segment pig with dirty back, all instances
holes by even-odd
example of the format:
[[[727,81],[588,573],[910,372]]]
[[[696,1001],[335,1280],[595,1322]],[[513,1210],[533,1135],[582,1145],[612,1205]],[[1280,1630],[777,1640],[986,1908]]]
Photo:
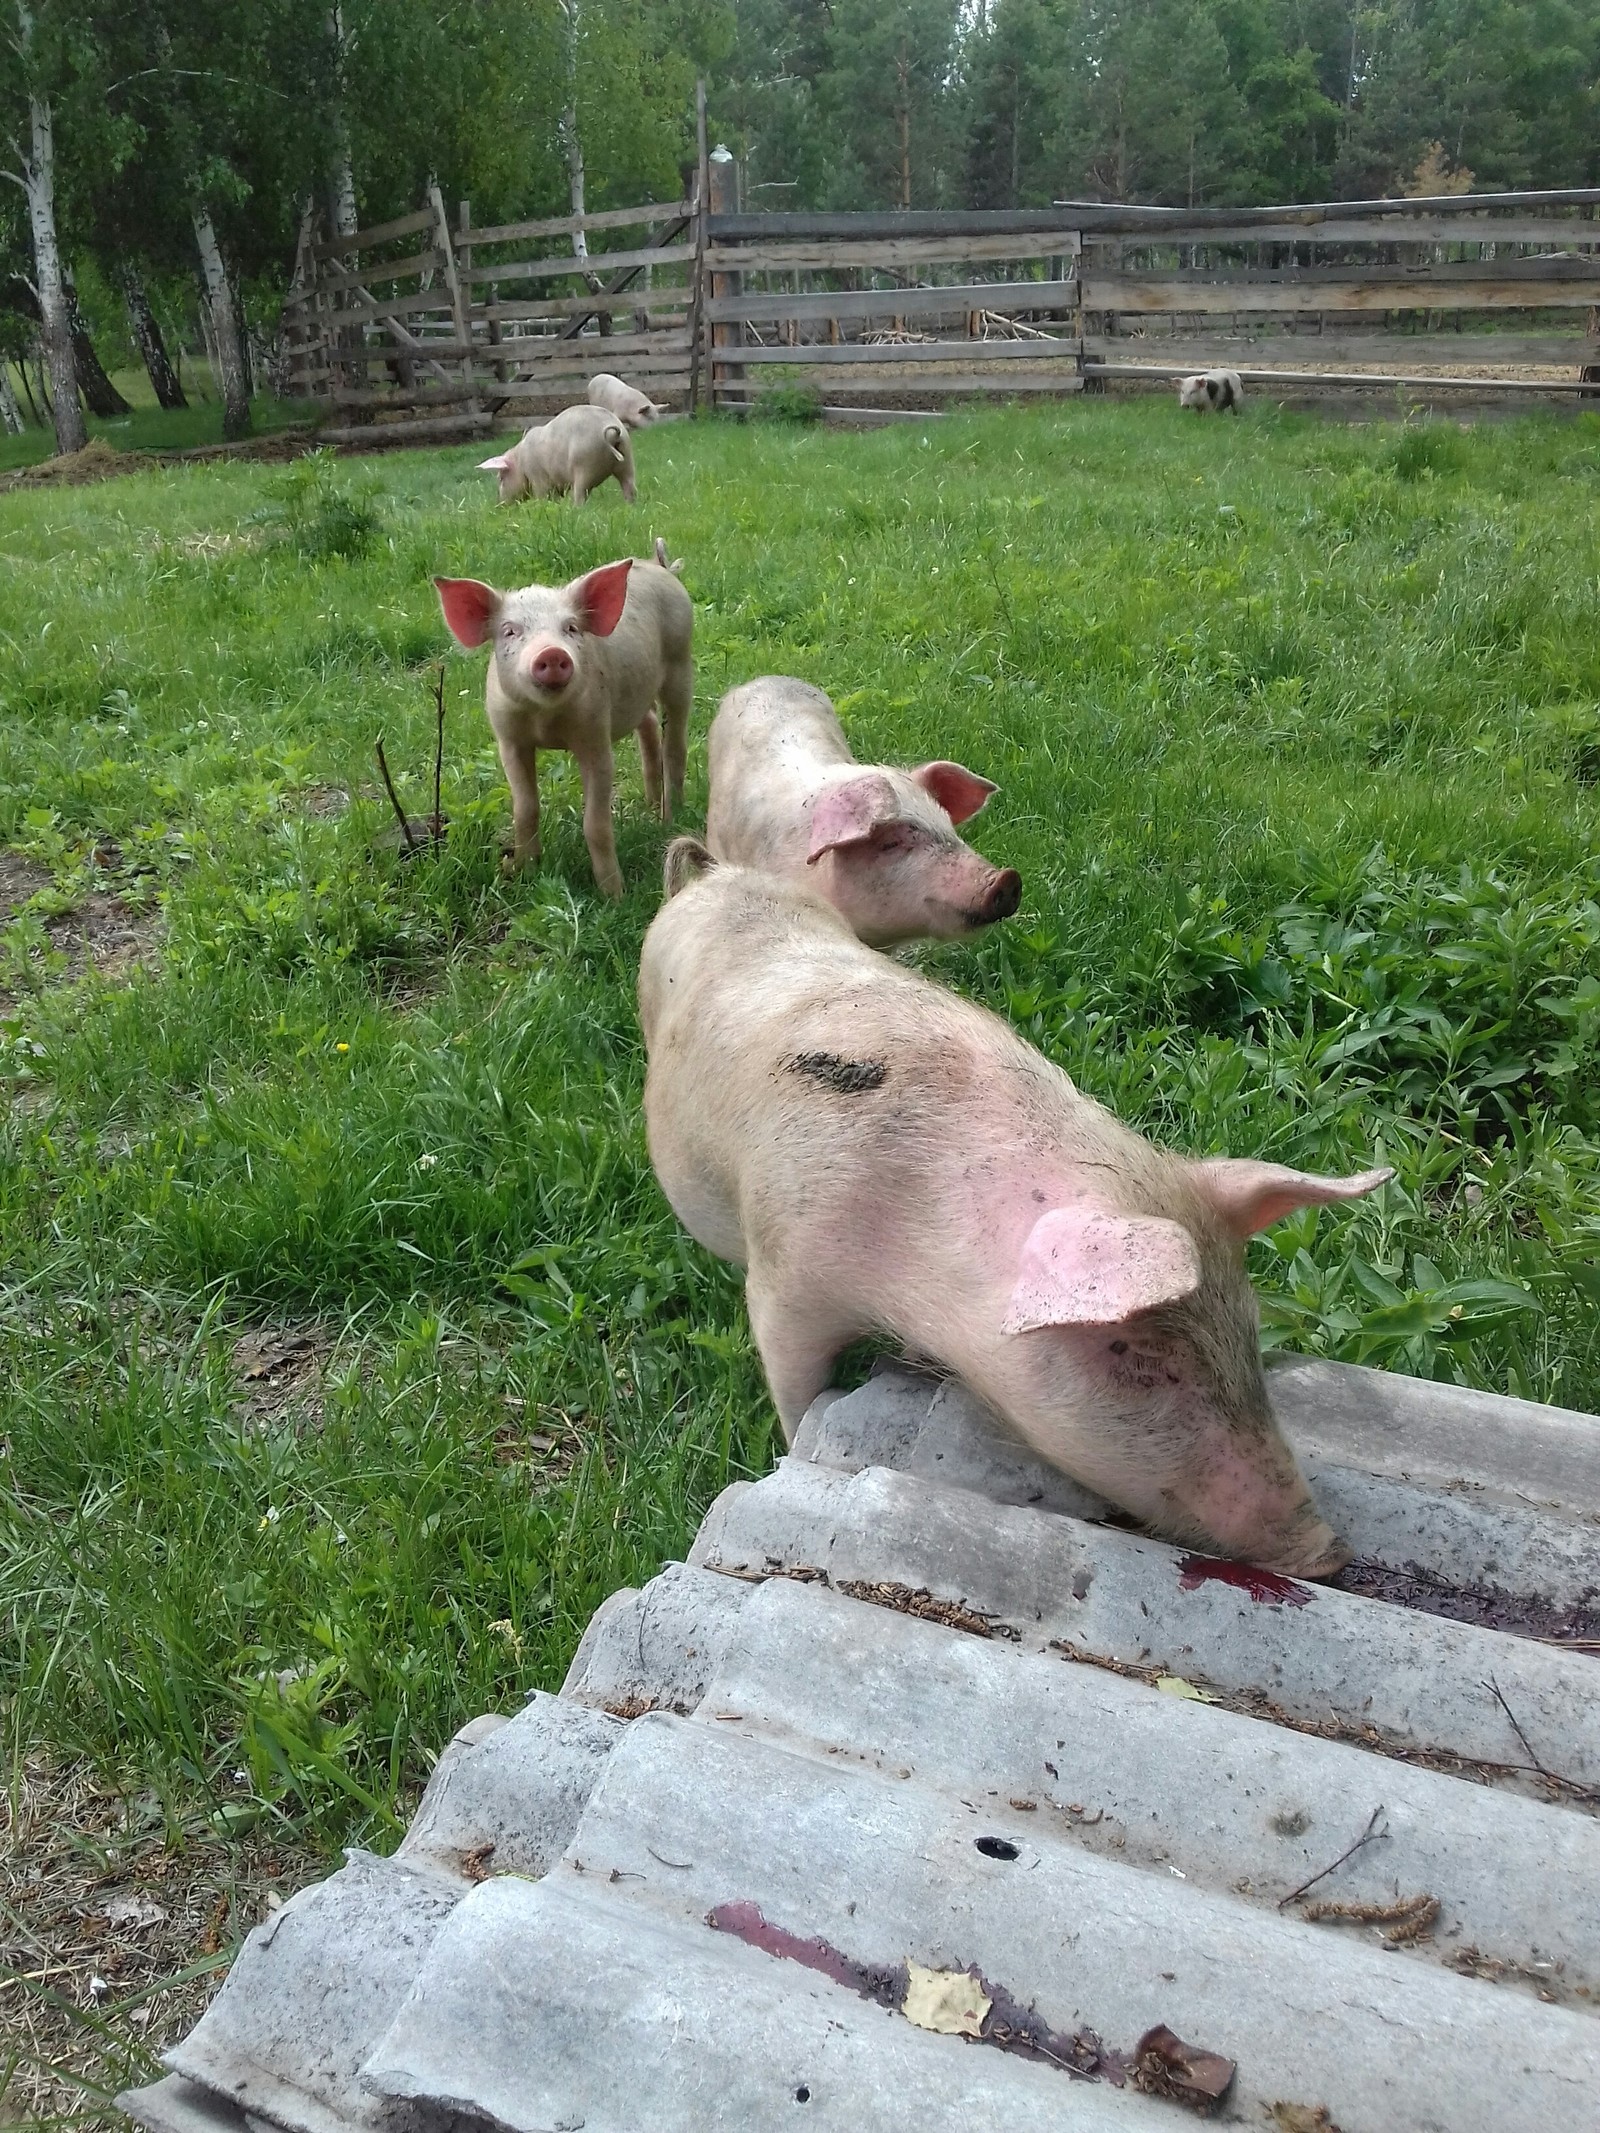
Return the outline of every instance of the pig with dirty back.
[[[829,697],[805,681],[766,676],[731,690],[720,704],[709,735],[710,792],[706,842],[715,859],[809,881],[867,942],[884,946],[920,937],[949,938],[967,935],[1016,911],[1022,888],[1016,870],[994,868],[958,836],[956,826],[975,815],[998,788],[957,763],[937,760],[906,770],[857,763]]]
[[[643,944],[639,1003],[649,1058],[645,1105],[650,1154],[663,1190],[685,1228],[713,1253],[746,1267],[750,1323],[787,1438],[851,1340],[880,1334],[961,1379],[1039,1454],[1171,1540],[1307,1576],[1329,1575],[1349,1557],[1319,1513],[1269,1406],[1259,1349],[1257,1302],[1243,1267],[1246,1239],[1296,1209],[1367,1194],[1390,1173],[1323,1178],[1259,1160],[1179,1157],[1125,1127],[994,1015],[862,945],[839,913],[802,884],[713,862],[702,846],[681,838],[668,851],[668,895]]]
[[[586,396],[589,403],[607,410],[619,417],[630,429],[643,428],[660,419],[666,411],[643,392],[631,386],[615,374],[601,373],[589,379]]]
[[[584,791],[583,827],[598,887],[608,896],[621,896],[623,887],[612,827],[613,748],[627,734],[637,732],[647,803],[666,822],[682,797],[692,696],[692,604],[660,539],[652,561],[619,560],[559,588],[531,585],[508,593],[472,579],[435,578],[446,625],[464,649],[492,645],[486,680],[486,708],[513,799],[513,861],[518,867],[540,857],[540,821],[537,756],[541,749],[566,750],[577,758]]]
[[[480,463],[480,469],[497,473],[501,503],[570,493],[574,505],[582,505],[591,491],[609,479],[616,479],[627,502],[636,498],[635,471],[627,425],[619,416],[601,407],[580,404],[567,408],[546,423],[529,428],[515,446]]]

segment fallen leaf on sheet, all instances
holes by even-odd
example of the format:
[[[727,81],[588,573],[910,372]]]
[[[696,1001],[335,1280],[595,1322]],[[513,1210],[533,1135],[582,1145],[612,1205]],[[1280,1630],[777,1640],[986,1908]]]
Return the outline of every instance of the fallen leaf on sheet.
[[[1235,2063],[1228,2058],[1187,2044],[1164,2025],[1156,2025],[1145,2033],[1136,2045],[1131,2077],[1134,2086],[1147,2094],[1168,2098],[1202,2110],[1223,2097],[1234,2079]]]
[[[1174,1675],[1159,1675],[1154,1684],[1160,1692],[1185,1700],[1190,1700],[1205,1704],[1215,1704],[1220,1700],[1214,1695],[1198,1687],[1182,1677]]]
[[[966,1971],[940,1971],[907,1961],[908,1984],[900,2012],[915,2025],[937,2033],[977,2037],[993,2003],[980,1981]]]
[[[1271,2120],[1280,2133],[1341,2133],[1326,2106],[1277,2101],[1269,2108]]]

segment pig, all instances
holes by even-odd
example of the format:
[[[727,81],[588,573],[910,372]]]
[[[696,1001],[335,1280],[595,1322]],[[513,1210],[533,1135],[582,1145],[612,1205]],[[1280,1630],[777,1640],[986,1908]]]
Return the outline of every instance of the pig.
[[[666,411],[641,391],[631,386],[615,374],[599,373],[589,380],[586,397],[590,404],[608,410],[619,418],[631,429],[643,428],[660,419]]]
[[[627,426],[616,414],[585,404],[571,406],[544,424],[530,427],[516,445],[479,463],[480,470],[495,471],[499,480],[499,500],[506,504],[526,497],[543,498],[570,492],[574,505],[582,505],[592,489],[615,477],[627,502],[636,500],[635,472]]]
[[[692,696],[692,603],[658,540],[655,562],[624,559],[603,566],[559,589],[533,585],[505,593],[474,579],[434,578],[445,621],[456,641],[469,650],[493,641],[486,682],[486,708],[513,799],[513,865],[537,861],[540,849],[537,751],[564,748],[577,758],[584,791],[583,826],[597,885],[610,898],[623,894],[611,822],[614,744],[637,731],[648,804],[667,822],[682,797]]]
[[[1245,1240],[1294,1210],[1368,1194],[1392,1173],[1323,1178],[1265,1161],[1171,1154],[1122,1124],[992,1013],[860,943],[841,914],[804,883],[715,862],[702,845],[679,838],[665,858],[669,892],[644,941],[638,997],[648,1056],[645,1109],[650,1156],[664,1193],[685,1228],[713,1254],[744,1266],[750,1324],[787,1440],[848,1342],[873,1333],[962,1381],[1040,1455],[1171,1541],[1311,1578],[1333,1573],[1349,1556],[1319,1513],[1269,1405],[1259,1349],[1257,1302],[1243,1266]]]
[[[1178,382],[1179,407],[1201,413],[1227,410],[1237,415],[1243,398],[1243,387],[1239,372],[1229,369],[1216,369],[1182,378]]]
[[[709,735],[710,793],[706,842],[716,859],[811,881],[865,942],[885,946],[920,937],[949,938],[967,935],[1016,911],[1022,891],[1019,873],[992,866],[955,834],[955,826],[979,812],[998,787],[953,761],[928,762],[908,771],[856,763],[830,698],[807,682],[787,677],[765,677],[734,688],[722,699]]]

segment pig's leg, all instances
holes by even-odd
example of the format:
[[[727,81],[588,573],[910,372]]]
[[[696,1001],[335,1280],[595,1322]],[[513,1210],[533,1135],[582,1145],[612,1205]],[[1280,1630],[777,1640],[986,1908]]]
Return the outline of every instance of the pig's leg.
[[[661,730],[654,710],[647,712],[637,729],[643,779],[649,809],[664,820],[668,819],[663,806],[663,764]]]
[[[830,1312],[819,1312],[791,1286],[790,1292],[780,1296],[765,1274],[753,1267],[747,1279],[747,1304],[752,1330],[787,1443],[792,1443],[798,1424],[813,1400],[829,1384],[835,1359],[857,1329],[841,1325]]]
[[[636,481],[634,469],[631,465],[618,470],[617,475],[618,482],[625,501],[632,505],[636,500]]]
[[[502,733],[496,736],[500,756],[512,797],[513,815],[513,864],[519,868],[530,862],[537,863],[540,856],[540,810],[535,747],[515,736]]]
[[[571,486],[571,496],[574,506],[581,506],[585,503],[588,491],[583,473],[579,472],[574,475]]]
[[[592,861],[596,884],[604,895],[620,899],[624,888],[616,854],[612,821],[612,802],[614,766],[610,741],[603,738],[585,749],[573,751],[579,766],[584,795],[583,830]]]
[[[665,772],[662,820],[670,822],[683,797],[693,691],[693,673],[691,661],[687,657],[666,667],[659,694],[663,717]]]

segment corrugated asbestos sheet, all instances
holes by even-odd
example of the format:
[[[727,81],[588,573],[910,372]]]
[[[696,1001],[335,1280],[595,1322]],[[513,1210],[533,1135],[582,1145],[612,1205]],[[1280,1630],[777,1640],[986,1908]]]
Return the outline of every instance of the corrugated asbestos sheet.
[[[1331,1365],[1294,1362],[1271,1373],[1278,1411],[1359,1563],[1332,1589],[1194,1558],[1136,1535],[1000,1434],[958,1388],[895,1370],[816,1404],[781,1467],[714,1504],[690,1559],[598,1611],[561,1694],[473,1722],[446,1748],[408,1838],[392,1860],[361,1854],[257,1928],[162,2083],[121,2100],[152,2133],[432,2133],[461,2123],[539,2133],[1182,2127],[1194,2114],[1290,2133],[1561,2133],[1600,2125],[1600,1427],[1593,1418]]]

